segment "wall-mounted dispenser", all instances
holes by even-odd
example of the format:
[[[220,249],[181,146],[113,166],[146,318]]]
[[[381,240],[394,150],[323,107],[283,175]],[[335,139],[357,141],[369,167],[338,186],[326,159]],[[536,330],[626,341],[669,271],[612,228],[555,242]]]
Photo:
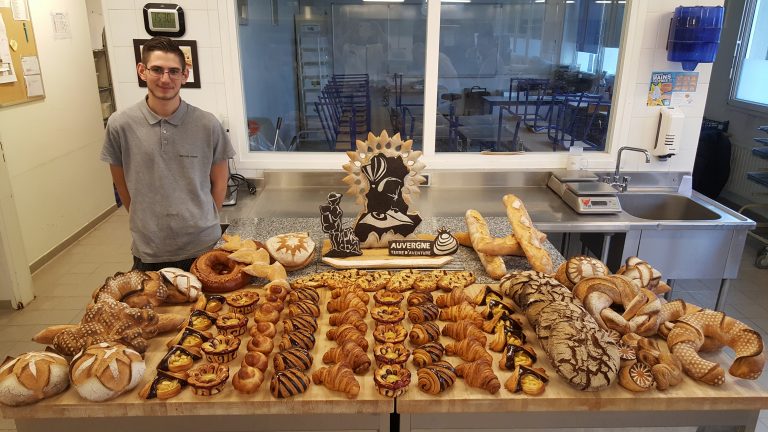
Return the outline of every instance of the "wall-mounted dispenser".
[[[660,118],[657,133],[655,146],[652,150],[652,154],[662,160],[664,160],[678,153],[681,136],[683,130],[684,116],[680,110],[670,107],[662,107],[660,113]]]
[[[724,7],[720,6],[708,7],[700,6],[688,7],[678,6],[675,11],[670,23],[667,46],[667,60],[673,62],[681,62],[684,71],[693,71],[699,63],[713,63],[716,56],[723,24]]]

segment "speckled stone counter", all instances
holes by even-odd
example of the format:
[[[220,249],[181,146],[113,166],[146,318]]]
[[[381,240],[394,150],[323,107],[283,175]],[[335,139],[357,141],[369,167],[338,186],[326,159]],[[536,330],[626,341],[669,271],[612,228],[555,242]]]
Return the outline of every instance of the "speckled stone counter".
[[[317,245],[316,250],[317,259],[314,264],[288,275],[291,280],[315,272],[333,269],[319,260],[321,243],[327,237],[322,231],[319,217],[316,218],[242,218],[230,220],[230,226],[226,229],[226,234],[237,234],[244,238],[250,238],[263,241],[270,237],[280,233],[297,232],[308,232]],[[467,270],[474,272],[480,283],[490,283],[494,282],[487,274],[474,251],[465,247],[460,247],[453,261],[453,268],[458,264]],[[464,219],[456,217],[436,217],[425,219],[417,229],[417,233],[426,233],[436,235],[438,227],[446,227],[452,232],[467,231]],[[502,218],[488,218],[489,230],[493,236],[500,237],[508,235],[511,230],[507,221]],[[503,257],[508,270],[531,270],[530,265],[524,257],[510,257]],[[551,243],[547,241],[544,246],[550,255],[556,268],[564,261],[563,257]],[[351,226],[353,218],[344,218],[344,226]]]

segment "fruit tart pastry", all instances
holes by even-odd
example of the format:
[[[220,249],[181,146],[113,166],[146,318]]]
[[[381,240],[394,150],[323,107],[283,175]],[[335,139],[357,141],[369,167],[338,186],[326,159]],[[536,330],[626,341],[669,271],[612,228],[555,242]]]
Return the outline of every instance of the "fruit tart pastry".
[[[220,334],[215,337],[205,342],[201,347],[206,356],[206,360],[212,363],[228,363],[236,357],[241,341],[237,336],[226,334]]]
[[[220,334],[226,334],[234,336],[239,336],[243,334],[247,331],[247,326],[248,320],[247,316],[233,312],[228,312],[219,316],[216,321],[216,326]]]
[[[404,297],[400,292],[389,290],[379,290],[374,295],[374,300],[377,305],[399,305]]]
[[[373,330],[373,336],[376,341],[380,343],[401,343],[406,339],[407,335],[405,327],[401,324],[380,324]]]
[[[196,395],[207,396],[214,395],[220,392],[223,388],[229,377],[229,369],[227,365],[214,363],[206,363],[192,369],[188,372],[187,382]]]
[[[377,390],[382,396],[389,397],[398,397],[406,392],[411,380],[411,373],[406,367],[396,364],[387,364],[377,368],[374,373],[374,380]]]
[[[205,331],[211,328],[215,324],[216,320],[216,315],[206,312],[202,310],[194,310],[190,315],[188,322],[188,326],[200,331]]]
[[[253,290],[244,290],[230,295],[226,298],[226,302],[229,307],[231,312],[233,312],[245,315],[254,311],[259,300],[259,293]]]
[[[212,337],[211,332],[202,332],[190,327],[185,327],[184,329],[180,330],[178,334],[168,341],[166,345],[169,349],[176,345],[182,346],[190,350],[199,350],[203,343]]]
[[[377,322],[383,324],[393,324],[401,322],[404,319],[405,315],[404,311],[397,306],[379,306],[371,309],[371,317]]]
[[[402,344],[385,343],[374,346],[374,357],[378,366],[389,364],[404,364],[410,356],[410,351]]]

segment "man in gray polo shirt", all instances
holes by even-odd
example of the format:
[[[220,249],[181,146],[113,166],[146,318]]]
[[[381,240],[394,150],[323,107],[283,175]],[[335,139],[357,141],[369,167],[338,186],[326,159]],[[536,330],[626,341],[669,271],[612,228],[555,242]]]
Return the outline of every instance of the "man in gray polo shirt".
[[[157,36],[143,45],[142,62],[137,65],[138,75],[147,83],[148,93],[145,99],[130,107],[114,114],[109,119],[101,159],[109,163],[113,180],[121,200],[129,214],[129,220],[133,241],[134,268],[147,271],[172,266],[188,270],[193,260],[214,245],[220,237],[219,213],[225,194],[229,174],[227,162],[235,153],[222,126],[212,114],[186,103],[180,98],[179,91],[189,74],[183,53],[171,39]]]

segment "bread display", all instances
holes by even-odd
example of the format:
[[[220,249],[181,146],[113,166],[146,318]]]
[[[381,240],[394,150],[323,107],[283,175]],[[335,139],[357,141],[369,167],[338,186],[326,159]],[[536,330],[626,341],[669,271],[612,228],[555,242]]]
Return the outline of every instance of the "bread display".
[[[249,394],[255,393],[259,388],[263,382],[264,378],[263,371],[257,368],[246,365],[241,367],[233,377],[232,382],[233,387],[240,393]]]
[[[531,219],[521,200],[512,194],[508,194],[503,197],[503,201],[506,208],[508,218],[513,230],[513,232],[533,269],[533,270],[547,274],[553,273],[553,264],[548,252],[544,248],[541,240],[539,231],[534,227]]]
[[[201,396],[209,396],[217,394],[221,392],[229,378],[229,369],[227,365],[214,363],[207,363],[196,367],[188,372],[187,382],[195,394]]]
[[[289,398],[305,392],[309,388],[310,378],[303,372],[297,369],[286,369],[275,373],[270,382],[269,390],[273,397],[278,398]]]
[[[233,291],[242,288],[250,282],[252,276],[244,271],[245,266],[229,258],[230,252],[222,250],[212,250],[204,253],[194,261],[189,271],[196,276],[202,284],[204,292],[209,292],[220,293]]]
[[[444,346],[440,342],[434,341],[424,344],[413,350],[412,356],[413,358],[412,363],[418,368],[423,368],[441,360],[445,352]]]
[[[565,286],[571,289],[584,278],[596,276],[606,276],[610,274],[608,267],[603,263],[599,259],[587,256],[575,256],[562,263],[555,273],[555,278]]]
[[[468,386],[482,389],[491,394],[497,393],[501,387],[500,381],[493,371],[490,361],[486,358],[482,358],[475,361],[459,364],[455,369],[458,376],[463,378]]]
[[[734,352],[735,358],[729,370],[730,374],[736,377],[753,380],[759,378],[765,365],[765,358],[762,339],[760,333],[750,328],[743,323],[718,311],[704,310],[684,316],[677,320],[667,337],[667,344],[671,352],[680,359],[685,373],[692,378],[711,385],[722,385],[725,381],[725,375],[722,367],[718,364],[702,358],[698,354],[699,350],[713,351],[728,345]]]
[[[488,274],[493,279],[498,280],[506,274],[506,267],[502,258],[497,255],[490,255],[479,251],[478,246],[489,242],[491,238],[486,221],[478,211],[470,209],[466,211],[465,219],[469,232],[472,245],[476,252],[480,261]]]
[[[408,335],[410,342],[415,346],[420,346],[430,342],[439,340],[440,330],[437,323],[429,321],[422,324],[417,324],[413,325]]]
[[[315,384],[322,384],[334,391],[338,391],[344,393],[347,398],[353,399],[357,397],[360,391],[360,385],[355,377],[353,372],[348,366],[343,363],[337,363],[332,366],[320,368],[312,374],[312,379]]]
[[[29,352],[5,362],[0,369],[0,403],[11,406],[28,405],[63,392],[69,385],[69,366],[66,360],[57,354],[46,352]]]
[[[401,343],[409,336],[405,328],[402,324],[382,324],[376,326],[373,332],[373,336],[376,341],[380,343]]]
[[[443,361],[436,361],[417,370],[417,384],[420,390],[431,395],[436,395],[444,391],[453,386],[457,378],[456,370],[450,363]]]
[[[70,379],[73,386],[84,399],[95,402],[101,402],[112,399],[136,387],[142,378],[145,370],[145,362],[139,353],[121,344],[104,342],[90,346],[74,357],[70,366]]]
[[[287,271],[294,271],[300,269],[308,265],[313,259],[315,247],[315,243],[309,236],[308,232],[296,232],[277,235],[266,240],[265,244],[270,255],[284,266]]]

